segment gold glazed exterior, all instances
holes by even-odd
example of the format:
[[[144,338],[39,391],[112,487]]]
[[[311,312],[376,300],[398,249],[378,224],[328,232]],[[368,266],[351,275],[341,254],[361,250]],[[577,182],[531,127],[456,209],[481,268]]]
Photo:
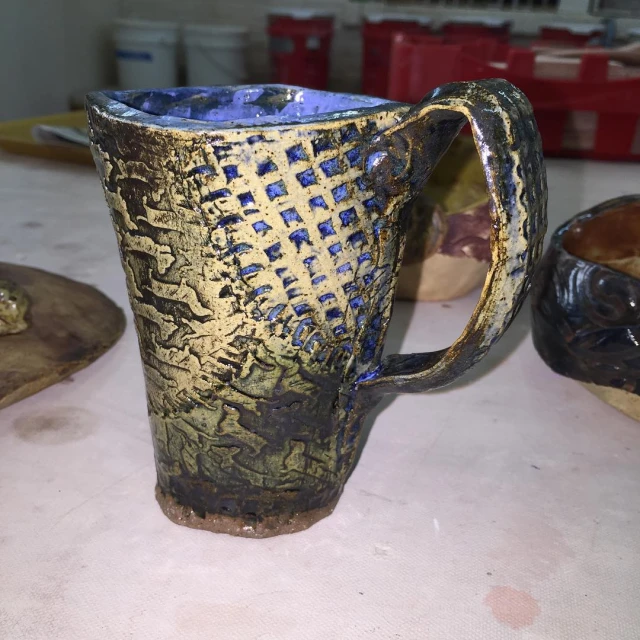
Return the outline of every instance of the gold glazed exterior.
[[[330,513],[352,468],[362,419],[385,392],[420,391],[446,384],[477,362],[506,329],[524,297],[545,229],[546,187],[538,137],[528,103],[515,89],[498,81],[451,87],[414,108],[393,104],[300,122],[228,127],[190,121],[184,129],[120,104],[100,93],[89,96],[88,109],[93,150],[116,231],[141,348],[158,473],[158,499],[166,514],[180,524],[258,538],[302,529]],[[407,204],[423,186],[429,174],[467,118],[471,118],[493,199],[493,262],[480,303],[464,334],[449,351],[381,359],[404,242]],[[293,89],[274,88],[271,101],[291,100]]]

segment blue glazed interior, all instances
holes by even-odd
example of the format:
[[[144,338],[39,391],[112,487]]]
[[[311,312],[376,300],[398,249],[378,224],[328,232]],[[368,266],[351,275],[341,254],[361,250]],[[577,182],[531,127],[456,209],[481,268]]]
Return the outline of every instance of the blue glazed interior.
[[[281,85],[251,85],[238,87],[218,86],[144,90],[140,91],[108,91],[103,93],[109,98],[143,113],[162,118],[178,118],[206,122],[233,122],[246,125],[275,122],[282,124],[309,119],[319,119],[336,114],[378,107],[385,104],[390,104],[388,100],[359,95],[334,93]]]

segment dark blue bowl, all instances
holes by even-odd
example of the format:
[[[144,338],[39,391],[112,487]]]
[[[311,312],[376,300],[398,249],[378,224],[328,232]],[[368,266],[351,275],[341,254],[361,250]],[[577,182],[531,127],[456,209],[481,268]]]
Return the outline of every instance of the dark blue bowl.
[[[557,229],[537,271],[532,288],[533,341],[538,353],[551,369],[560,374],[583,383],[602,400],[640,421],[640,195],[633,195],[608,201],[579,214]]]

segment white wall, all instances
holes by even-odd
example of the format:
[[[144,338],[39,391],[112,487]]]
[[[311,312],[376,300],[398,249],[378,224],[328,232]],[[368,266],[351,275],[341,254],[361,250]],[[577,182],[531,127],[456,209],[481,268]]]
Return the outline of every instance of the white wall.
[[[71,95],[83,94],[91,90],[99,89],[115,83],[115,69],[113,59],[112,30],[112,21],[120,15],[120,0],[63,0],[65,15],[65,49],[67,72],[67,88]]]
[[[2,0],[2,14],[0,20],[0,106],[0,119],[17,118],[65,110],[67,93],[65,74],[65,51],[64,20],[61,0]]]
[[[66,111],[69,107],[69,96],[75,92],[81,92],[104,86],[114,80],[112,71],[113,65],[109,47],[110,21],[120,13],[119,0],[2,0],[0,24],[0,120],[28,117]]]

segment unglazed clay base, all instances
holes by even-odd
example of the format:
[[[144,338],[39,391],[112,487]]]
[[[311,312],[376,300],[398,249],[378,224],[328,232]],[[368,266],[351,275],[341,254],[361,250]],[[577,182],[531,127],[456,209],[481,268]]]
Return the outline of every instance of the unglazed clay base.
[[[204,530],[216,533],[224,533],[235,536],[251,538],[266,538],[284,534],[296,533],[307,529],[320,520],[330,515],[338,502],[339,496],[325,507],[297,514],[292,517],[280,516],[265,517],[258,523],[252,523],[242,518],[216,514],[206,514],[204,518],[199,516],[190,508],[179,504],[170,496],[162,492],[161,488],[156,485],[156,498],[164,514],[174,523],[196,529]]]
[[[581,383],[586,389],[595,395],[601,400],[628,416],[640,422],[640,396],[628,392],[623,390],[589,383]]]
[[[488,268],[488,263],[469,258],[461,258],[438,254],[434,254],[422,263],[417,263],[401,266],[397,289],[397,298],[407,300],[434,301],[446,301],[461,297],[480,286],[485,280]]]

